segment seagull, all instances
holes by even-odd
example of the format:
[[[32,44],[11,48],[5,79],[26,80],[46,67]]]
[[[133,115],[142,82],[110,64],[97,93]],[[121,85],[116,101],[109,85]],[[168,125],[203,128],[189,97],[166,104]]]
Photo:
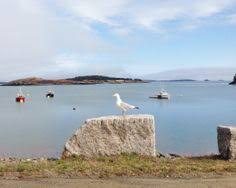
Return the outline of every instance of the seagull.
[[[115,97],[116,97],[116,103],[117,107],[121,109],[122,111],[122,115],[125,115],[125,112],[130,109],[138,109],[140,108],[129,104],[122,101],[119,94],[117,93],[116,93],[112,96]]]

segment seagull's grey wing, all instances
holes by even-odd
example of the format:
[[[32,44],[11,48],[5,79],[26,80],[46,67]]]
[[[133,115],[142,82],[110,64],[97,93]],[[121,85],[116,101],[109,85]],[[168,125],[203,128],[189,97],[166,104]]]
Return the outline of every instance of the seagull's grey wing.
[[[122,101],[120,105],[121,107],[127,110],[130,109],[134,109],[136,107],[134,106],[129,104]]]

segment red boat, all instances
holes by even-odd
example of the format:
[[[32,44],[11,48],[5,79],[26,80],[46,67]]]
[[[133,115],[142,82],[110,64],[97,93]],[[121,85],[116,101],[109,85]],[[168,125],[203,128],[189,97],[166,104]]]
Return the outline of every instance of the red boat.
[[[25,97],[22,92],[21,87],[20,90],[16,97],[16,102],[23,103],[25,102]]]
[[[17,96],[16,98],[16,102],[24,103],[25,101],[25,97],[23,96]]]

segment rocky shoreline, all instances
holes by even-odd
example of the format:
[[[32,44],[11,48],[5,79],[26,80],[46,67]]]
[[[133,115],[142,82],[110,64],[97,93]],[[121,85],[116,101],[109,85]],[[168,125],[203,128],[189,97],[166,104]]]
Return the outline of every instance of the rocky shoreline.
[[[21,79],[15,80],[2,84],[2,86],[28,86],[47,85],[84,85],[103,84],[114,84],[133,83],[146,83],[148,82],[140,79],[125,78],[121,78],[111,77],[97,75],[93,75],[91,76],[80,76],[72,78],[62,79],[56,79],[54,80],[50,79],[46,79],[34,77],[32,77]]]
[[[43,157],[39,158],[23,158],[7,157],[3,157],[5,158],[0,158],[0,164],[3,165],[1,164],[8,165],[13,165],[21,163],[38,163],[45,162],[56,161],[60,159],[58,158],[47,158]]]

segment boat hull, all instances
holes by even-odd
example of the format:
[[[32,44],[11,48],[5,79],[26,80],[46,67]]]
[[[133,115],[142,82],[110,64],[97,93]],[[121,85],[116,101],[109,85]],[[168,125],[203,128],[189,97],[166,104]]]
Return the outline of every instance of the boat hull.
[[[50,93],[46,94],[46,97],[49,98],[53,98],[54,96],[54,94],[53,93]]]
[[[156,95],[158,96],[152,96],[148,98],[157,99],[166,99],[166,100],[170,99],[170,96]]]
[[[159,99],[169,99],[171,97],[167,96],[159,95],[156,97]]]
[[[25,101],[25,97],[19,96],[20,97],[16,97],[16,102],[20,103],[24,103]]]

